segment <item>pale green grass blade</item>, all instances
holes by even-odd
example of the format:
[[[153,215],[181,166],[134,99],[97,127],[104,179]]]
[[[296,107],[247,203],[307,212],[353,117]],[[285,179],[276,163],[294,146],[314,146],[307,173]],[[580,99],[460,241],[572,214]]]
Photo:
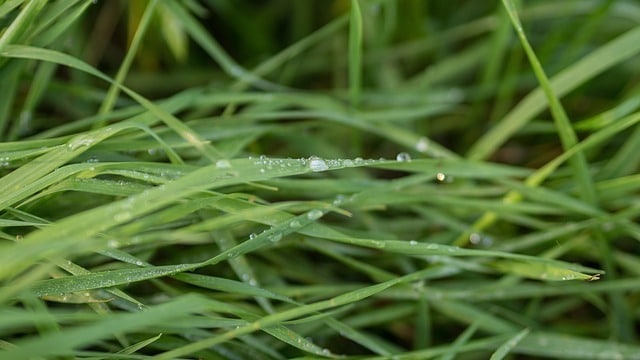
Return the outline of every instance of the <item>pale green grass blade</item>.
[[[206,310],[210,305],[204,298],[193,295],[188,295],[168,303],[149,308],[145,311],[131,314],[124,314],[114,315],[97,322],[41,338],[36,338],[23,341],[15,348],[8,349],[0,354],[0,359],[32,358],[39,356],[68,355],[73,354],[74,348],[101,339],[107,338],[118,332],[131,331],[157,325],[168,325],[173,320],[185,315]]]
[[[636,27],[611,41],[581,59],[556,75],[550,81],[551,87],[558,97],[562,97],[582,84],[617,64],[630,58],[640,52],[640,28]],[[542,89],[538,88],[527,96],[501,120],[501,122],[490,130],[479,139],[467,153],[470,159],[485,159],[498,149],[501,145],[547,106],[547,102]]]
[[[556,128],[565,151],[569,148],[573,147],[577,142],[577,137],[570,123],[566,113],[555,92],[545,72],[529,42],[525,34],[513,2],[508,0],[503,0],[503,4],[511,20],[535,74],[549,104]],[[574,157],[569,160],[574,172],[579,191],[587,202],[592,204],[597,201],[593,183],[588,172],[588,167],[585,155],[581,152],[577,152]]]
[[[9,44],[16,43],[20,43],[19,39],[25,35],[26,30],[32,23],[34,19],[42,10],[46,3],[47,2],[43,0],[30,1],[26,6],[25,6],[17,17],[0,37],[0,54],[4,51]],[[7,59],[0,59],[0,65],[5,65]]]

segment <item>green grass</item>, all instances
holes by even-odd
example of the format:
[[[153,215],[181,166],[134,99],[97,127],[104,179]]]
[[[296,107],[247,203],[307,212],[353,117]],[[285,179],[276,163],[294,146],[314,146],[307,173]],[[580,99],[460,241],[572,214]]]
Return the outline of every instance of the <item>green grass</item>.
[[[371,0],[333,1],[268,1],[263,5],[234,1],[6,1],[0,7],[0,359],[313,359],[639,359],[637,302],[640,285],[640,94],[638,63],[640,52],[640,6],[634,1],[562,1],[442,2]]]

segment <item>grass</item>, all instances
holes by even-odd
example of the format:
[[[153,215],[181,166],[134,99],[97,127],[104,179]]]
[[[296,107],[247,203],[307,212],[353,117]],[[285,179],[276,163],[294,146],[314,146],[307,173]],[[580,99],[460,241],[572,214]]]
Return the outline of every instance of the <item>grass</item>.
[[[637,62],[640,51],[639,5],[632,1],[520,1],[443,3],[361,0],[324,2],[272,0],[260,7],[248,2],[184,1],[12,1],[0,5],[0,359],[309,359],[313,358],[376,359],[639,359],[637,298],[640,287],[639,225],[640,104]]]

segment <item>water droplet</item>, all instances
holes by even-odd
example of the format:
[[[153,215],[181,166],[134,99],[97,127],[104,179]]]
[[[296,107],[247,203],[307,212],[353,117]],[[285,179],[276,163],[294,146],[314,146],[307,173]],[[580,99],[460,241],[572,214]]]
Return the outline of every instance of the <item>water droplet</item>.
[[[423,137],[419,138],[415,146],[415,149],[418,151],[423,153],[427,151],[429,147],[429,141],[426,137]]]
[[[364,160],[360,157],[358,157],[354,159],[355,164],[358,165],[362,165],[364,162]]]
[[[309,167],[312,171],[317,172],[325,171],[328,170],[328,166],[324,160],[320,158],[314,157],[313,157],[309,159]]]
[[[414,246],[418,244],[419,243],[415,240],[411,240],[410,242],[409,240],[409,244],[412,246]]]
[[[270,242],[275,243],[279,242],[282,238],[282,234],[277,232],[278,233],[271,234],[268,238]]]
[[[261,173],[265,173],[265,169],[264,168],[260,168],[259,171]]]
[[[478,244],[482,241],[482,237],[480,234],[476,233],[471,233],[469,237],[469,242],[472,244]]]
[[[445,181],[446,177],[447,176],[443,173],[442,172],[438,172],[436,175],[436,179],[441,182]]]
[[[229,161],[225,159],[221,159],[216,161],[216,168],[220,169],[224,169],[231,168],[231,165]]]
[[[92,136],[86,135],[82,135],[74,137],[70,142],[69,142],[67,146],[69,150],[75,150],[81,147],[87,147],[92,145],[95,141],[95,140]]]
[[[409,162],[412,160],[410,155],[408,153],[404,152],[401,152],[397,154],[396,159],[399,162]]]
[[[292,228],[297,228],[301,226],[301,224],[299,220],[295,219],[291,221],[289,225]]]
[[[335,206],[339,206],[343,204],[346,200],[346,197],[343,195],[341,194],[337,194],[335,198],[332,203]]]
[[[322,349],[321,353],[324,355],[330,355],[331,353],[328,349],[324,348],[325,349]]]
[[[354,166],[354,162],[353,161],[349,159],[345,159],[343,162],[343,166],[346,167],[350,167]]]
[[[251,279],[250,279],[248,283],[249,283],[250,286],[257,286],[257,280],[253,278]]]
[[[323,212],[322,211],[317,209],[313,209],[307,213],[307,218],[311,220],[316,220],[323,216]]]
[[[257,235],[255,233],[251,233],[249,236],[249,237],[251,240],[255,239]]]
[[[247,281],[250,280],[251,276],[247,273],[243,273],[241,276],[241,278],[243,281]]]
[[[108,247],[111,248],[117,248],[119,245],[118,241],[113,239],[110,239],[107,244]]]

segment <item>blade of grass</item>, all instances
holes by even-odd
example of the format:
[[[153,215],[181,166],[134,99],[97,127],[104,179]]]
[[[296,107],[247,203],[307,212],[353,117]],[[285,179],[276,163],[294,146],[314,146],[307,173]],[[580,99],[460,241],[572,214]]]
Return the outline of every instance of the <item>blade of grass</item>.
[[[363,20],[359,0],[351,0],[351,5],[349,25],[349,54],[348,58],[349,64],[349,95],[352,108],[353,107],[357,107],[360,102],[360,96],[362,84],[362,55]]]

